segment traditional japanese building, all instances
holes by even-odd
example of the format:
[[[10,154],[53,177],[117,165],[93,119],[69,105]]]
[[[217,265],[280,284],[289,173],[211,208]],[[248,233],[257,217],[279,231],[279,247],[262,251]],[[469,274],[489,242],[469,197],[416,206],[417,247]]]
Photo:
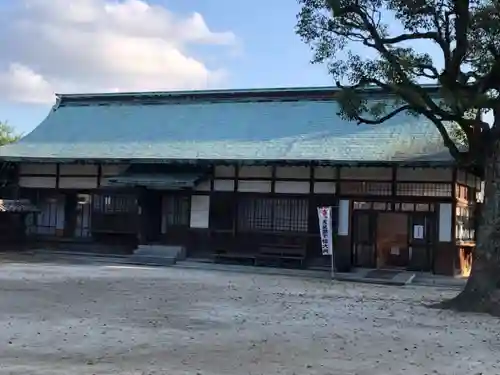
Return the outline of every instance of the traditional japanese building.
[[[480,178],[456,166],[434,125],[424,118],[401,114],[380,125],[361,125],[343,120],[337,115],[336,90],[331,88],[289,88],[279,89],[103,94],[61,95],[45,120],[18,143],[0,148],[0,158],[7,170],[15,170],[15,198],[29,199],[40,212],[28,216],[28,235],[38,240],[119,243],[134,248],[137,244],[165,243],[185,246],[188,256],[219,259],[230,258],[259,262],[274,258],[308,266],[326,261],[320,250],[317,206],[334,206],[335,259],[339,270],[345,271],[353,267],[396,267],[446,274],[466,272],[474,242],[474,209],[481,185]],[[365,93],[375,100],[391,100],[386,94],[373,90]]]

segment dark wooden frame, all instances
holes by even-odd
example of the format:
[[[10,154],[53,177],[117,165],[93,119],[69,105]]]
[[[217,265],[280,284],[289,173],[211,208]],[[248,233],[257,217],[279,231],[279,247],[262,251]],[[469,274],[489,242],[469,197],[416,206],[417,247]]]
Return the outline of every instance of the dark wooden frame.
[[[355,163],[351,165],[333,165],[329,163],[320,163],[303,161],[290,163],[278,162],[247,162],[243,163],[228,161],[216,165],[235,166],[235,174],[230,177],[215,176],[215,163],[211,163],[212,177],[210,181],[210,191],[195,191],[185,192],[181,194],[196,195],[210,195],[223,193],[214,189],[216,180],[232,180],[234,184],[233,196],[234,212],[234,217],[232,229],[221,230],[213,228],[210,223],[209,228],[203,229],[186,228],[186,243],[189,249],[206,243],[210,245],[204,246],[209,253],[214,253],[211,239],[219,234],[226,234],[236,245],[244,240],[239,232],[235,222],[237,215],[237,207],[238,197],[242,195],[273,196],[284,198],[296,196],[308,199],[310,227],[307,233],[297,235],[304,237],[308,245],[308,256],[314,253],[314,249],[318,247],[318,233],[314,229],[315,207],[320,204],[335,205],[340,199],[382,201],[389,201],[393,204],[399,200],[416,202],[452,203],[454,213],[460,198],[456,196],[455,187],[460,185],[457,168],[453,168],[452,177],[449,182],[411,180],[397,181],[397,174],[398,168],[410,168],[412,166],[383,163]],[[451,196],[401,196],[397,194],[398,183],[416,184],[425,183],[438,184],[445,183],[451,185]],[[342,181],[386,183],[391,184],[390,194],[386,195],[355,194],[345,193],[340,189]],[[351,167],[391,167],[390,178],[383,180],[379,179],[341,178],[341,169]],[[238,185],[240,180],[250,181],[254,180],[269,181],[271,185],[271,191],[267,193],[246,193],[238,191]],[[309,182],[309,192],[302,194],[285,194],[276,192],[276,184],[281,181]],[[299,178],[288,178],[278,177],[276,171],[277,167],[287,167],[305,166],[310,168],[308,177]],[[241,177],[239,171],[242,166],[270,166],[272,172],[270,177]],[[110,163],[102,163],[97,165],[96,185],[98,189],[71,189],[80,192],[93,191],[91,192],[117,191],[124,192],[130,189],[110,189],[100,187],[103,165]],[[335,186],[335,193],[329,194],[314,193],[315,182],[333,182]],[[319,166],[334,167],[336,173],[334,178],[316,178],[314,168]],[[446,165],[419,163],[414,166],[420,168],[440,168]],[[45,174],[22,174],[26,177],[47,177],[52,176]],[[64,176],[71,177],[91,177],[86,174],[73,174]],[[57,174],[56,181],[60,181],[60,163],[57,163]],[[453,234],[451,238],[455,238],[455,215],[453,215]],[[285,238],[290,234],[277,232],[276,235]],[[477,191],[477,187],[468,187],[472,191]],[[191,237],[197,237],[197,241],[192,241]],[[169,238],[164,238],[165,242],[169,242]],[[70,189],[54,189],[61,191]],[[352,217],[349,222],[352,226]],[[349,214],[352,216],[352,209]],[[125,164],[119,162],[115,164]],[[473,183],[477,185],[477,180]]]
[[[390,202],[382,200],[359,199],[350,203],[351,211],[350,224],[352,228],[351,237],[351,261],[354,266],[359,266],[371,268],[376,268],[378,252],[377,251],[377,225],[378,215],[385,212],[400,213],[408,214],[407,244],[408,248],[419,247],[425,247],[425,256],[424,265],[416,266],[412,261],[412,256],[409,257],[407,269],[419,271],[431,271],[434,269],[435,255],[435,249],[437,244],[438,218],[437,214],[439,202],[428,202],[405,200],[394,201]],[[358,240],[356,231],[357,227],[356,222],[361,215],[368,216],[369,224],[368,232],[369,238],[368,242]],[[414,220],[419,217],[427,217],[424,221],[425,229],[425,233],[429,233],[422,242],[413,238],[413,228]],[[357,245],[372,247],[372,258],[370,263],[362,265],[358,262]],[[371,203],[383,202],[390,205],[390,210],[380,210],[375,208],[361,209],[357,209],[353,206],[357,200],[358,202],[365,201]],[[411,210],[395,209],[394,204],[423,204],[434,205],[432,210],[423,211],[415,209]],[[425,220],[429,220],[432,225],[430,228]]]

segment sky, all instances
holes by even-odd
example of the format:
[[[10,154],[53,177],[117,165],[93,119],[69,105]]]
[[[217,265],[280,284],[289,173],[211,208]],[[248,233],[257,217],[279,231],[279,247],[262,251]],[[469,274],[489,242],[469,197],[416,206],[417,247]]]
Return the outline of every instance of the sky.
[[[294,32],[298,7],[296,0],[101,0],[0,0],[0,121],[6,121],[20,132],[27,133],[40,123],[48,113],[55,100],[55,93],[137,91],[152,90],[320,86],[333,84],[324,66],[310,64],[312,53]]]

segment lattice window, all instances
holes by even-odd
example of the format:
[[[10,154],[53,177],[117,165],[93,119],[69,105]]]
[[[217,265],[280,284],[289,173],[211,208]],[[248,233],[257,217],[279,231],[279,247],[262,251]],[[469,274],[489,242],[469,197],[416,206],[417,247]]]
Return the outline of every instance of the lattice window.
[[[452,194],[452,185],[445,183],[397,183],[397,195],[406,196],[422,196],[445,197],[450,197]]]
[[[251,198],[249,197],[240,199],[238,206],[238,228],[241,230],[253,231],[251,230],[262,231],[291,232],[307,232],[308,228],[308,203],[306,199],[296,198]]]
[[[369,195],[388,196],[392,194],[392,188],[391,183],[387,182],[375,182],[353,181],[347,182],[340,182],[340,190],[342,194],[361,195]]]
[[[415,210],[415,206],[414,203],[401,203],[401,211],[413,211]]]
[[[395,203],[394,206],[394,210],[397,211],[406,211],[410,212],[414,211],[425,212],[430,212],[434,211],[435,207],[436,206],[432,203],[429,204],[425,203],[406,203],[402,202],[404,203]]]
[[[164,196],[162,204],[163,204],[163,212],[165,213],[166,221],[166,226],[189,226],[190,220],[190,197],[181,195],[167,195],[169,196]]]
[[[416,205],[415,203],[415,211],[423,212],[434,211],[434,204],[421,203],[417,203]]]
[[[137,200],[135,196],[132,195],[105,194],[101,195],[94,195],[92,199],[93,205],[93,210],[97,212],[104,213],[131,213],[137,211]]]
[[[475,241],[475,228],[474,205],[469,206],[458,206],[456,209],[456,239],[463,241]]]
[[[353,202],[353,209],[356,210],[365,210],[384,211],[392,211],[392,204],[389,202],[370,202],[357,201]]]
[[[372,208],[372,202],[355,201],[354,203],[353,201],[353,209],[356,210],[371,210]]]
[[[64,211],[64,204],[60,197],[55,195],[53,196],[44,196],[37,192],[37,196],[32,202],[41,210],[37,213],[29,214],[26,219],[27,232],[30,234],[51,235],[55,235],[59,224],[60,229],[63,227]]]
[[[373,209],[379,211],[391,210],[390,209],[390,203],[386,202],[373,202]]]

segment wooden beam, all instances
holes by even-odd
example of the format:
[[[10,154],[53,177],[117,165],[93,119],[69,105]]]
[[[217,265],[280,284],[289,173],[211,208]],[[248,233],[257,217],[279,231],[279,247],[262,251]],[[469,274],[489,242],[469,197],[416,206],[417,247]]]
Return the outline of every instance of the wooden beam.
[[[237,165],[235,165],[234,182],[234,188],[233,203],[232,201],[234,214],[233,217],[233,229],[232,233],[234,239],[235,238],[237,234],[237,230],[238,210],[238,200],[239,192],[238,194],[239,176],[240,167],[237,163]]]
[[[56,165],[56,187],[57,191],[59,189],[60,173],[60,165],[58,162]]]
[[[99,189],[101,187],[102,171],[102,164],[100,163],[98,164],[97,175],[97,188]]]
[[[456,242],[456,223],[457,219],[456,215],[457,201],[456,190],[457,180],[458,168],[454,166],[452,173],[452,213],[451,222],[452,220],[451,227],[451,239],[453,244],[457,243]],[[467,175],[466,178],[467,180]]]

